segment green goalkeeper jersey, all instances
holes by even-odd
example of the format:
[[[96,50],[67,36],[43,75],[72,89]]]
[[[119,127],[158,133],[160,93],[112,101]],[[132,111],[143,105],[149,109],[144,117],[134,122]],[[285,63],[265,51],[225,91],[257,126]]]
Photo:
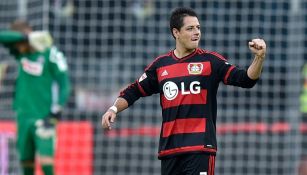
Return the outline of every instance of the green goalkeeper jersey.
[[[51,111],[52,105],[56,104],[57,105],[63,106],[68,99],[70,90],[70,84],[68,76],[66,59],[63,54],[57,48],[53,46],[42,52],[34,52],[23,54],[18,53],[14,48],[15,43],[27,40],[25,36],[19,32],[7,31],[2,31],[0,34],[0,43],[9,48],[11,54],[15,57],[18,62],[18,76],[16,82],[14,103],[13,107],[18,116],[32,116],[35,118],[41,118],[47,116]]]
[[[300,111],[305,114],[307,114],[307,63],[306,63],[303,68],[302,76],[303,78],[303,85],[300,98]]]

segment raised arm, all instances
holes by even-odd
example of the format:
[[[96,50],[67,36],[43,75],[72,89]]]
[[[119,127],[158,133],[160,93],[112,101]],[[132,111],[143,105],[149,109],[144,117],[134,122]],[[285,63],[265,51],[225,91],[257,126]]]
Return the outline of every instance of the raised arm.
[[[10,54],[14,56],[16,56],[20,53],[20,51],[17,46],[16,43],[27,43],[28,39],[28,37],[22,33],[21,32],[6,30],[4,31],[0,31],[0,44],[8,49]],[[24,46],[22,49],[23,49],[26,47]],[[19,47],[21,47],[20,45]],[[16,58],[18,57],[14,57]]]
[[[253,62],[252,62],[247,71],[247,74],[249,78],[255,80],[259,78],[260,77],[266,52],[266,44],[264,40],[262,39],[254,39],[248,43],[249,47],[253,54],[255,54]]]
[[[9,49],[11,54],[16,55],[19,53],[34,51],[42,52],[51,47],[53,42],[52,38],[49,32],[45,31],[32,31],[27,34],[22,33],[18,31],[8,30],[4,31],[0,31],[0,44],[2,44]],[[22,49],[21,47],[20,43],[23,43]],[[27,48],[25,51],[25,47]]]
[[[0,31],[0,43],[3,44],[11,44],[19,42],[27,41],[28,39],[28,37],[20,32],[7,30],[5,31]]]

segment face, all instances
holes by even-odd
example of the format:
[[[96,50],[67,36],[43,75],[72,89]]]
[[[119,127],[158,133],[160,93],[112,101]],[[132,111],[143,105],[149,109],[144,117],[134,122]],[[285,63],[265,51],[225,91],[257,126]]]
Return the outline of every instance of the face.
[[[15,44],[15,48],[16,48],[18,52],[23,54],[26,53],[30,51],[30,45],[26,42],[20,42]]]
[[[18,52],[23,54],[27,53],[31,51],[31,47],[28,42],[24,41],[26,42],[19,42],[15,44],[15,47]],[[26,35],[28,35],[32,31],[31,27],[25,26],[23,26],[19,27],[21,26],[14,28],[12,30],[20,32]]]
[[[192,50],[198,47],[199,42],[200,40],[201,34],[199,21],[198,21],[197,17],[189,16],[187,16],[183,18],[183,23],[184,25],[178,30],[174,28],[173,31],[173,33],[176,39],[176,47],[180,47],[187,50]]]

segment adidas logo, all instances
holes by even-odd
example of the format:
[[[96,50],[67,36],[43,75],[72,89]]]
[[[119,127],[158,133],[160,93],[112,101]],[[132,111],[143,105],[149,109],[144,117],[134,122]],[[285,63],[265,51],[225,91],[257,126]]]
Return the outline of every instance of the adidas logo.
[[[163,76],[167,76],[168,74],[169,73],[165,70],[164,70],[161,75],[163,78]]]

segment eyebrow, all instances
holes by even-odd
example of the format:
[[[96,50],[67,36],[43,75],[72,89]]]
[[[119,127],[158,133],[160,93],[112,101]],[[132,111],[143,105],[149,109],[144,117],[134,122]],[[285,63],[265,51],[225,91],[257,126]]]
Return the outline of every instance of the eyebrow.
[[[187,26],[186,27],[186,28],[193,27],[200,27],[200,25],[195,25],[197,26],[191,25]]]

